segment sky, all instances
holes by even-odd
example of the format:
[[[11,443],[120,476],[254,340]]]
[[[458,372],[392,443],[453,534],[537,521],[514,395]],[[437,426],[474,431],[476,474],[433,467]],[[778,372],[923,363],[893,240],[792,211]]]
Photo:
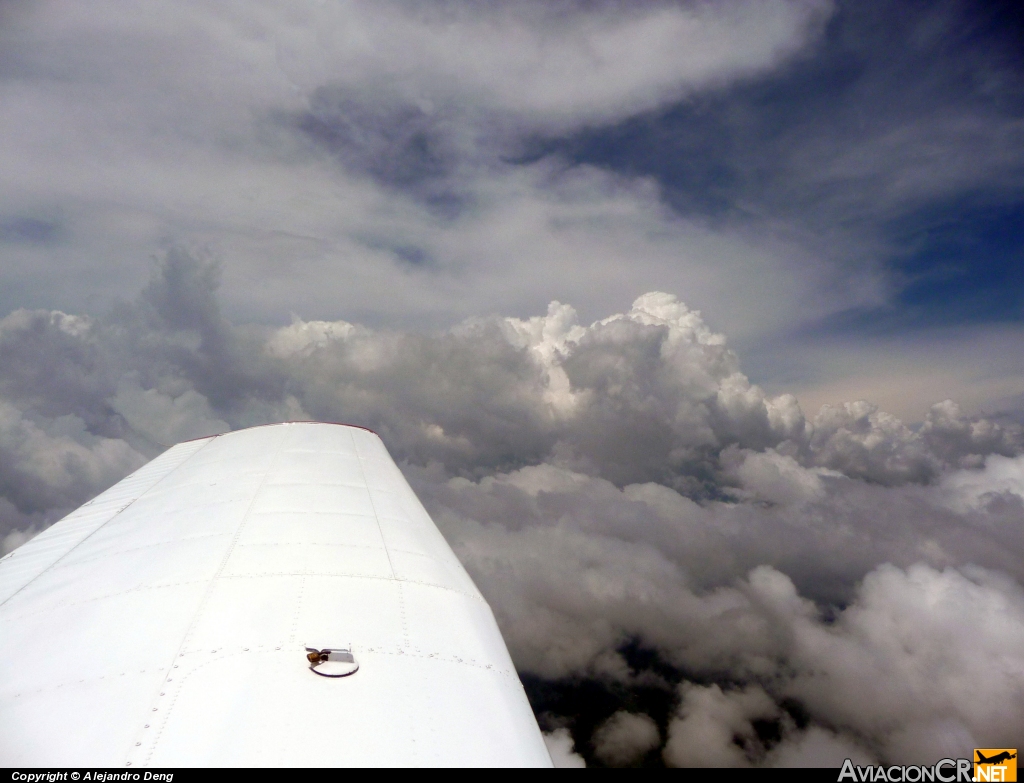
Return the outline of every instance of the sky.
[[[1017,338],[1024,306],[1019,251],[1022,182],[1020,16],[1011,4],[768,2],[683,3],[527,2],[515,10],[484,2],[381,3],[151,3],[128,14],[119,2],[90,4],[7,0],[0,29],[4,192],[0,199],[0,241],[5,261],[0,311],[42,306],[98,315],[141,288],[166,244],[183,243],[221,261],[226,312],[240,321],[282,325],[295,316],[417,329],[443,328],[475,314],[536,315],[552,300],[572,303],[587,321],[621,310],[647,290],[674,292],[725,334],[767,388],[797,393],[810,409],[856,397],[878,401],[909,421],[921,421],[929,405],[953,396],[975,413],[1013,408],[1024,391],[1020,362],[1003,349]]]
[[[720,2],[303,0],[264,2],[2,0],[0,15],[0,537],[7,552],[177,441],[272,421],[324,418],[376,429],[492,605],[554,753],[567,764],[788,765],[846,758],[927,763],[965,748],[1010,742],[1024,727],[1024,594],[1020,588],[1024,491],[1024,18],[1011,3],[724,0]]]

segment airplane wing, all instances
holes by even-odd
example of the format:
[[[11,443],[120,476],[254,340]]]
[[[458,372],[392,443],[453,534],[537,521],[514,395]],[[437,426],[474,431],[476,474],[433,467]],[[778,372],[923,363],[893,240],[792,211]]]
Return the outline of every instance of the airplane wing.
[[[0,561],[0,766],[296,766],[429,765],[551,766],[550,758],[492,613],[375,434],[354,426],[294,423],[259,427],[177,445]]]

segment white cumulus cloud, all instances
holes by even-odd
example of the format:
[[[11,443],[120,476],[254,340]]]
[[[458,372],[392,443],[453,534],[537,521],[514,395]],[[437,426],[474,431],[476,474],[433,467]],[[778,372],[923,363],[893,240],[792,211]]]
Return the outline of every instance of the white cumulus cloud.
[[[361,424],[379,432],[493,608],[516,664],[541,702],[546,688],[577,695],[604,688],[606,707],[574,706],[571,698],[541,712],[552,754],[564,763],[714,765],[821,764],[840,755],[912,764],[981,746],[1011,743],[1024,725],[1024,592],[1024,438],[1013,423],[964,416],[952,402],[940,403],[916,429],[862,401],[807,414],[792,395],[769,395],[748,379],[724,336],[709,328],[699,313],[665,292],[641,295],[628,310],[587,324],[564,302],[530,318],[477,317],[433,334],[297,318],[282,328],[235,324],[222,315],[216,294],[219,268],[176,247],[139,296],[98,317],[85,318],[52,311],[16,311],[0,322],[0,534],[11,549],[159,452],[168,442],[273,421],[308,418]]]

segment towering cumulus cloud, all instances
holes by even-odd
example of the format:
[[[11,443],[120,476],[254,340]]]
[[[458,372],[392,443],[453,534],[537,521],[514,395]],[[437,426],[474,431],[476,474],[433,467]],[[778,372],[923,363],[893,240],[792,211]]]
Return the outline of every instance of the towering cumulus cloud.
[[[1015,425],[963,417],[953,402],[935,404],[922,424],[913,428],[864,401],[825,408],[809,419],[791,394],[771,398],[746,378],[724,338],[672,294],[648,293],[627,311],[585,326],[566,303],[530,319],[480,317],[435,334],[375,330],[347,322],[295,321],[282,329],[233,325],[222,316],[215,296],[218,268],[175,248],[142,294],[98,319],[22,309],[0,321],[0,531],[10,550],[173,442],[264,422],[300,419],[338,420],[369,426],[381,434],[494,609],[554,750],[565,763],[717,765],[838,764],[844,757],[924,764],[980,746],[1012,745],[1024,729],[1024,567],[1024,438]]]

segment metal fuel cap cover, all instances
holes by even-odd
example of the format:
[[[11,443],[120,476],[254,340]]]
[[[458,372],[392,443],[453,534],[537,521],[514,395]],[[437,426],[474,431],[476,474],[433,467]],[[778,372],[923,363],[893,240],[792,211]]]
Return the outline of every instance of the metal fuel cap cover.
[[[350,648],[327,648],[319,649],[306,647],[307,659],[310,664],[310,670],[321,676],[335,678],[350,676],[358,671],[359,665],[355,659]]]

